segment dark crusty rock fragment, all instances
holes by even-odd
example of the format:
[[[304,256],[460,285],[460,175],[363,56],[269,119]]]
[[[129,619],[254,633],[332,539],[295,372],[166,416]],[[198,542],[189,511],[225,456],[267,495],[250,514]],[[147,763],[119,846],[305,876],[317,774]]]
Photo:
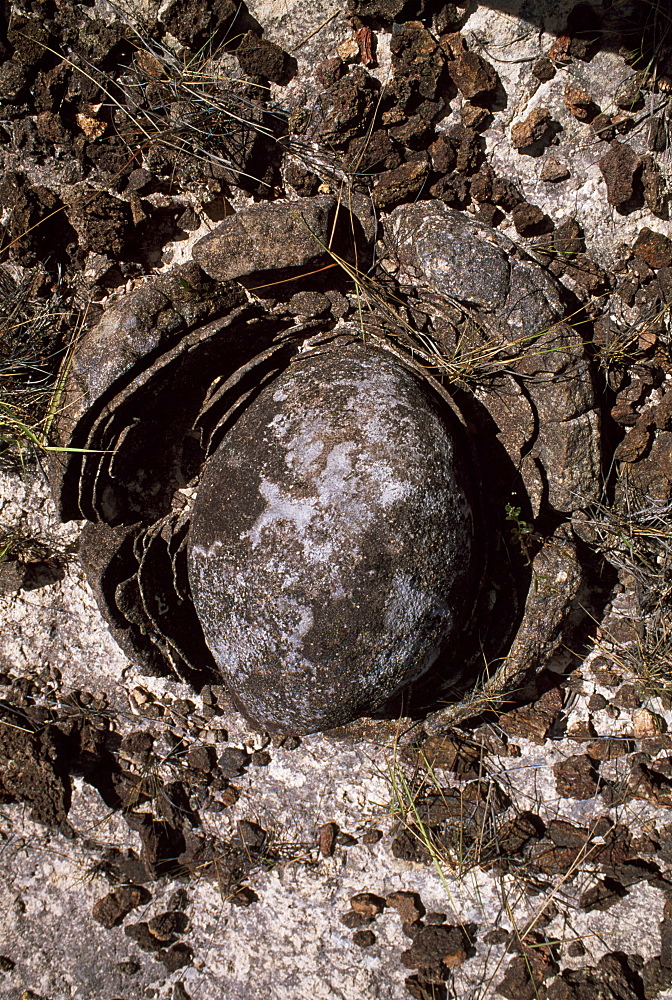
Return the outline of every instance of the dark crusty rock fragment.
[[[361,892],[352,896],[350,900],[352,910],[363,916],[368,920],[373,920],[378,914],[382,912],[385,906],[385,899],[370,892]]]
[[[586,799],[595,795],[598,787],[598,776],[592,759],[586,755],[575,755],[555,764],[553,768],[558,794],[564,797],[579,799]]]
[[[141,950],[149,952],[154,951],[159,951],[163,943],[151,934],[147,922],[144,921],[128,925],[124,929],[124,933],[133,940]]]
[[[667,194],[666,182],[654,157],[650,154],[645,154],[642,159],[642,169],[641,180],[645,203],[651,212],[655,215],[665,218]]]
[[[340,147],[354,137],[366,133],[375,110],[378,82],[360,66],[356,66],[326,89],[319,99],[322,117],[319,135],[321,141]]]
[[[511,143],[517,150],[525,150],[543,141],[549,133],[552,123],[550,112],[545,108],[535,108],[525,119],[514,124],[511,129]]]
[[[280,84],[286,84],[296,71],[296,60],[275,43],[259,36],[254,31],[248,31],[241,40],[236,50],[236,55],[243,71],[253,77],[261,77],[272,82]]]
[[[449,61],[447,67],[449,75],[464,97],[468,99],[482,98],[494,92],[498,85],[498,76],[493,66],[477,53],[467,51],[457,54],[456,58]]]
[[[157,953],[156,958],[166,967],[168,974],[177,970],[193,963],[193,951],[190,946],[179,941],[169,949],[162,949]]]
[[[118,256],[123,250],[130,231],[131,219],[131,212],[129,204],[103,191],[92,196],[86,195],[76,198],[66,209],[67,218],[77,233],[79,245],[83,250],[89,250],[109,256]]]
[[[566,166],[553,157],[549,157],[544,160],[540,174],[540,180],[551,183],[556,183],[566,179],[570,176],[570,172]]]
[[[626,889],[615,879],[608,877],[599,880],[595,885],[581,894],[578,905],[583,909],[605,911],[627,895]]]
[[[557,965],[549,961],[548,956],[549,948],[527,948],[525,954],[514,957],[506,967],[504,977],[497,985],[497,993],[509,1000],[534,1000],[538,997],[547,995],[543,990],[543,981],[557,971]]]
[[[554,77],[556,71],[553,62],[546,56],[541,56],[533,63],[531,72],[540,82],[546,82]]]
[[[614,141],[609,151],[599,160],[599,167],[607,186],[607,199],[609,203],[618,209],[623,209],[631,202],[635,194],[637,177],[641,170],[642,164],[641,158],[629,145]]]
[[[92,911],[94,919],[107,928],[111,928],[119,924],[132,909],[148,902],[151,897],[149,892],[142,886],[132,885],[123,885],[96,902]]]
[[[549,231],[549,228],[552,228],[552,224],[549,218],[540,207],[523,200],[513,209],[512,216],[515,228],[519,234],[525,237],[529,237],[536,236]]]
[[[369,930],[357,930],[353,935],[352,939],[354,944],[358,945],[360,947],[364,948],[372,946],[376,940],[375,934]]]
[[[430,193],[436,198],[448,205],[455,208],[462,208],[466,204],[469,194],[469,186],[467,178],[461,173],[456,170],[443,176],[434,184],[430,188]]]
[[[348,0],[348,9],[359,17],[377,20],[384,22],[393,22],[405,7],[407,0]]]
[[[467,944],[464,933],[461,928],[454,926],[431,925],[421,929],[414,939],[411,948],[401,953],[401,963],[408,968],[425,968],[443,964],[447,968],[454,968],[466,960],[467,954]]]
[[[387,906],[396,910],[404,923],[411,924],[415,923],[423,917],[425,913],[425,908],[418,893],[406,890],[397,890],[388,894],[385,901]]]
[[[470,588],[470,558],[473,528],[457,434],[418,378],[392,358],[351,346],[306,355],[263,392],[234,425],[205,469],[194,510],[189,549],[190,579],[196,608],[210,649],[239,707],[253,721],[272,731],[303,733],[332,728],[373,710],[406,683],[422,674],[460,628]]]
[[[8,60],[0,65],[0,96],[3,100],[10,101],[16,100],[26,84],[28,77],[24,67],[18,62],[14,60]]]
[[[565,105],[572,115],[580,121],[589,121],[597,114],[599,110],[593,100],[592,95],[581,88],[572,82],[568,82],[565,87],[564,96]]]
[[[594,967],[586,966],[580,969],[565,969],[562,973],[548,988],[546,994],[547,1000],[582,1000],[586,998],[599,997],[603,1000],[636,1000],[641,996],[653,997],[655,993],[643,993],[641,979],[632,960],[636,956],[628,956],[621,952],[606,953]],[[511,995],[504,992],[505,997]]]
[[[169,31],[180,41],[193,47],[198,47],[208,41],[212,41],[215,34],[221,37],[231,26],[238,12],[238,4],[231,0],[212,0],[206,5],[197,0],[171,0],[162,13],[161,19]]]
[[[359,174],[378,173],[385,169],[390,170],[399,166],[403,160],[399,144],[392,139],[385,130],[379,129],[370,135],[353,139],[349,145],[344,162],[351,169]]]
[[[445,63],[444,54],[440,46],[420,21],[408,21],[402,24],[394,23],[390,44],[392,63],[395,79],[407,80],[415,94],[420,98],[433,99],[437,94],[439,82]]]
[[[518,708],[503,714],[498,718],[498,723],[505,732],[511,736],[524,737],[539,745],[543,745],[546,736],[562,709],[563,703],[563,696],[558,687],[544,693],[536,702],[531,705]]]
[[[323,857],[330,857],[333,855],[339,830],[337,824],[332,821],[325,823],[318,827],[316,833],[317,845]]]
[[[65,820],[70,804],[70,783],[67,775],[68,751],[65,741],[59,743],[46,727],[42,736],[31,731],[24,715],[0,706],[0,801],[19,801],[31,806],[31,819],[49,826],[57,826]]]
[[[672,265],[672,240],[663,234],[652,231],[648,227],[644,227],[640,230],[633,248],[634,253],[648,264],[654,270]]]

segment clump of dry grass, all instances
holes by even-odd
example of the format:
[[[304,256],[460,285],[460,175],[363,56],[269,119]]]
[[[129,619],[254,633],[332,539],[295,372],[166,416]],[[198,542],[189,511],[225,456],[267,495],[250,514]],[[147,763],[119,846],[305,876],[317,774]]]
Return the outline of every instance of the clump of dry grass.
[[[629,672],[637,683],[642,697],[661,697],[672,705],[672,630],[670,626],[672,607],[672,503],[657,503],[635,490],[622,478],[619,503],[613,505],[593,504],[586,522],[593,534],[594,544],[618,570],[622,582],[634,592],[636,603],[633,638],[627,642],[617,642],[605,631],[602,641],[610,658]]]
[[[47,298],[34,294],[32,277],[28,274],[13,275],[9,269],[0,269],[0,457],[21,448],[27,441],[37,445],[45,440],[58,369],[64,353],[65,328],[72,313],[64,296],[57,287]]]

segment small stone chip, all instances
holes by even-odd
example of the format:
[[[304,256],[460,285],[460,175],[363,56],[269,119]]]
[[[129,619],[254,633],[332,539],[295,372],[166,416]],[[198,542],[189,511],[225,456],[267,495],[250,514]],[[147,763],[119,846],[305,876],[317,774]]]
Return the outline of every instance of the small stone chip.
[[[149,901],[151,894],[141,886],[133,885],[126,885],[115,890],[95,903],[92,911],[94,919],[108,929],[118,925],[129,912],[134,908]]]
[[[548,232],[552,225],[549,218],[540,207],[523,201],[514,208],[512,212],[512,218],[517,232],[522,236],[527,237],[539,235],[543,232]]]
[[[425,908],[418,893],[404,890],[400,890],[387,894],[386,901],[387,906],[396,910],[404,923],[412,924],[421,919],[425,913]]]
[[[418,159],[402,164],[398,167],[380,174],[374,189],[373,200],[377,208],[387,210],[405,201],[410,200],[419,193],[427,178],[429,170],[429,163],[423,159]]]
[[[431,925],[421,929],[414,939],[412,946],[401,954],[401,963],[408,968],[427,968],[441,963],[448,968],[454,968],[464,962],[467,957],[466,943],[463,931],[459,927],[442,925]]]
[[[633,248],[634,253],[653,269],[656,270],[660,268],[672,266],[672,240],[663,234],[652,231],[648,227],[644,227],[639,233]]]
[[[140,949],[147,952],[152,952],[159,951],[162,946],[162,942],[152,935],[149,929],[147,922],[138,922],[138,923],[127,925],[124,929],[124,933],[135,942]]]
[[[337,824],[333,822],[328,822],[318,827],[316,832],[317,836],[317,843],[321,854],[325,857],[331,857],[334,852],[338,828]]]
[[[376,940],[375,934],[369,930],[359,930],[354,932],[352,937],[353,943],[363,948],[372,946]]]
[[[162,942],[170,941],[175,933],[183,933],[186,929],[188,922],[186,916],[181,912],[172,910],[163,912],[151,918],[148,922],[148,930],[156,939]]]
[[[544,138],[551,125],[551,116],[549,110],[545,108],[536,108],[522,121],[515,123],[511,129],[511,142],[515,149],[522,150],[527,149]]]
[[[592,95],[587,92],[572,82],[568,82],[565,87],[564,96],[565,105],[572,115],[581,121],[589,121],[599,111],[593,100]]]
[[[156,956],[157,960],[163,963],[169,974],[186,966],[193,964],[193,950],[187,945],[179,942],[168,949],[159,951]]]
[[[230,778],[240,775],[250,759],[248,753],[244,750],[232,747],[226,747],[221,752],[218,759],[219,766],[222,773],[225,777]]]
[[[373,920],[373,917],[367,917],[361,913],[351,910],[345,913],[339,918],[341,923],[345,926],[352,929],[360,928],[365,926]]]
[[[559,795],[566,798],[583,799],[590,798],[596,794],[598,786],[598,776],[594,766],[594,761],[586,755],[576,755],[554,765],[553,770],[556,780],[556,786]]]
[[[544,160],[540,175],[540,180],[550,183],[557,183],[570,177],[570,171],[566,166],[553,157],[549,157]]]
[[[382,831],[375,829],[370,829],[364,833],[361,840],[362,844],[371,845],[379,842],[383,836]]]
[[[378,914],[382,912],[385,907],[386,903],[385,899],[372,893],[365,892],[355,894],[351,897],[350,901],[352,909],[368,919],[373,919]]]
[[[205,773],[209,773],[213,768],[215,764],[215,754],[212,747],[201,745],[191,747],[187,754],[187,762],[191,768],[198,772]]]
[[[599,161],[599,167],[607,187],[607,199],[609,203],[618,209],[626,206],[634,198],[636,178],[641,169],[642,163],[641,157],[628,145],[614,141],[609,150]]]
[[[465,98],[471,99],[493,93],[497,88],[499,79],[494,67],[478,54],[470,51],[458,53],[456,57],[448,62],[448,72],[457,87]]]

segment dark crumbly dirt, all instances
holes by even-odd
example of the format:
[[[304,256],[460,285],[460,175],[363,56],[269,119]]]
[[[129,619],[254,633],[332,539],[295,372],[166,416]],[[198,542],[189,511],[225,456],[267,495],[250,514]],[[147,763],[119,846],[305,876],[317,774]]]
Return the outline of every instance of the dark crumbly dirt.
[[[569,290],[595,365],[605,446],[603,502],[585,510],[578,497],[574,529],[594,561],[607,611],[591,632],[598,650],[571,649],[573,672],[542,670],[531,687],[448,733],[410,731],[381,766],[375,732],[362,758],[346,744],[241,736],[216,684],[199,691],[144,676],[99,636],[77,646],[71,632],[100,629],[77,574],[74,542],[38,535],[46,520],[12,512],[21,479],[10,479],[0,538],[0,590],[9,630],[24,633],[1,654],[0,787],[7,951],[0,958],[0,991],[11,999],[82,996],[263,997],[462,997],[653,1000],[672,985],[672,761],[669,620],[669,507],[672,489],[672,401],[669,335],[672,271],[667,164],[672,52],[656,3],[572,7],[546,50],[529,59],[529,91],[568,73],[571,81],[505,125],[508,55],[466,29],[468,7],[429,0],[349,0],[347,26],[305,76],[299,37],[285,47],[241,3],[174,0],[133,31],[120,14],[72,3],[36,0],[0,8],[0,355],[2,434],[13,442],[26,419],[41,432],[51,393],[34,394],[68,356],[67,347],[129,286],[186,257],[191,241],[244,205],[284,198],[338,198],[342,175],[375,216],[408,202],[439,201],[510,233]],[[296,275],[295,270],[253,300],[274,317],[333,322],[358,313],[350,274]],[[576,196],[577,204],[595,198],[635,235],[601,255],[583,215],[553,211],[546,191],[562,191],[584,167],[584,147],[569,142],[565,114],[580,125],[590,152],[593,187]],[[600,56],[623,60],[625,84],[609,103],[582,79]],[[522,567],[538,544],[538,530],[512,505],[505,542]],[[222,53],[228,82],[214,112],[188,68],[207,72],[214,52]],[[534,179],[502,164],[494,138],[505,134],[509,148],[536,165]],[[108,667],[117,694],[128,681],[132,708],[109,691]],[[63,932],[62,968],[52,953],[55,928]],[[36,619],[49,634],[36,655]],[[654,52],[656,75],[633,75],[644,68]],[[40,474],[27,452],[28,478]]]

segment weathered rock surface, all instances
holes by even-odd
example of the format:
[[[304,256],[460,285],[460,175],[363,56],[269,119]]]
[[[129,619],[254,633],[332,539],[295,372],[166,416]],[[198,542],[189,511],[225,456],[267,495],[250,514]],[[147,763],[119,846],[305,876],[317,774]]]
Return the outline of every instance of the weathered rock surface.
[[[483,347],[487,354],[502,335],[500,365],[506,357],[536,416],[535,446],[530,451],[531,437],[525,442],[529,452],[541,461],[550,504],[558,510],[571,511],[577,507],[577,498],[592,499],[598,486],[600,462],[599,432],[591,374],[581,336],[563,321],[567,312],[558,284],[533,260],[525,258],[506,236],[438,202],[400,206],[391,213],[385,224],[388,249],[399,265],[397,277],[402,284],[431,289],[440,296],[463,304],[484,332]],[[496,400],[497,393],[477,384],[473,387],[501,426],[510,422],[510,417]],[[532,482],[538,472],[525,484],[532,495],[537,491]]]
[[[195,506],[190,535],[190,579],[195,604],[208,644],[229,688],[248,717],[272,731],[309,732],[334,727],[369,712],[432,664],[442,646],[459,632],[471,587],[472,515],[466,493],[456,433],[420,381],[394,359],[356,347],[339,348],[300,359],[247,409],[206,467]]]
[[[328,263],[330,259],[325,247],[329,245],[331,229],[336,208],[336,199],[330,195],[320,195],[291,202],[272,202],[255,204],[227,218],[211,233],[199,241],[193,248],[193,257],[206,273],[219,280],[239,279],[258,272],[274,272],[288,267],[295,271],[301,268]]]
[[[599,167],[607,187],[607,199],[609,204],[621,210],[628,206],[635,196],[636,179],[642,165],[642,158],[636,154],[630,145],[614,141],[609,150],[599,161]]]

